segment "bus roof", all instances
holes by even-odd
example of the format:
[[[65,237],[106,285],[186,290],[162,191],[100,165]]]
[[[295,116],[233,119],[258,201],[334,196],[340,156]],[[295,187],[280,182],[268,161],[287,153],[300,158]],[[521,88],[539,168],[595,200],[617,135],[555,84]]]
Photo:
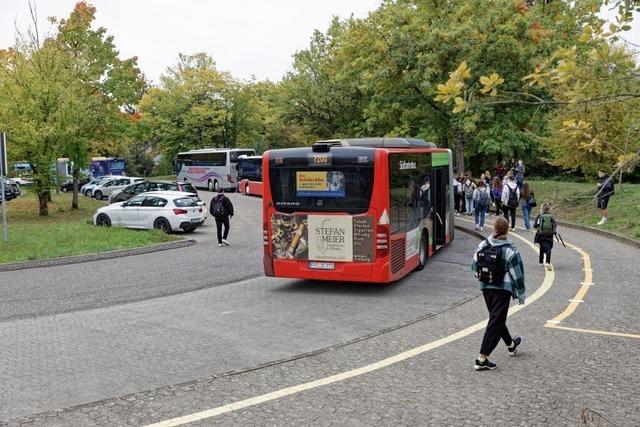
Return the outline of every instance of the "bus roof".
[[[433,143],[419,139],[405,138],[394,138],[374,137],[372,138],[356,138],[327,140],[319,141],[313,144],[315,152],[317,148],[321,150],[324,148],[327,149],[332,146],[353,147],[389,148],[437,148],[437,146]]]
[[[215,148],[194,149],[189,151],[176,153],[179,155],[187,154],[202,153],[225,152],[230,151],[228,152],[239,151],[254,151],[255,153],[255,150],[251,148],[217,148],[213,147]]]

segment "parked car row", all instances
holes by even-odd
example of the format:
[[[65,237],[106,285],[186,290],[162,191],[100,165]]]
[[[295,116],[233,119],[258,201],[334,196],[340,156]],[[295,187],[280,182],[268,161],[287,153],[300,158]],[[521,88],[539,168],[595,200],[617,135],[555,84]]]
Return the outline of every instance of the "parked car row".
[[[162,181],[149,180],[149,181],[136,182],[127,186],[120,191],[112,192],[109,198],[109,203],[114,203],[128,200],[134,196],[143,193],[154,191],[178,191],[192,194],[197,197],[198,193],[194,186],[188,182]]]
[[[153,191],[135,195],[126,201],[114,203],[98,209],[94,215],[93,221],[96,226],[121,226],[129,228],[158,229],[168,233],[181,230],[187,232],[193,231],[204,223],[206,215],[206,206],[192,193],[177,191]]]

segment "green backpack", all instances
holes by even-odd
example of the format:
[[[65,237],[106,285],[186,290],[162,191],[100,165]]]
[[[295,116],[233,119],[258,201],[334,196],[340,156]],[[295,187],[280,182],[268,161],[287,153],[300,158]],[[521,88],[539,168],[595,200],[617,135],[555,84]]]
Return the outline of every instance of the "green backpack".
[[[540,219],[539,227],[539,231],[540,235],[545,236],[552,236],[556,234],[556,222],[552,214],[541,214]]]

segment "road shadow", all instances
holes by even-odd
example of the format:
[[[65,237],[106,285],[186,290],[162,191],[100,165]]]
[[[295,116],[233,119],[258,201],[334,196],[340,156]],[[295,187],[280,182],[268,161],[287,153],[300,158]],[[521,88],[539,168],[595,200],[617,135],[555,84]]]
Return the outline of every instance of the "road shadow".
[[[331,281],[309,280],[299,280],[285,284],[284,286],[279,286],[272,289],[272,292],[287,293],[314,294],[354,295],[359,296],[379,296],[386,295],[395,291],[410,275],[395,282],[385,284],[364,282],[345,282]]]

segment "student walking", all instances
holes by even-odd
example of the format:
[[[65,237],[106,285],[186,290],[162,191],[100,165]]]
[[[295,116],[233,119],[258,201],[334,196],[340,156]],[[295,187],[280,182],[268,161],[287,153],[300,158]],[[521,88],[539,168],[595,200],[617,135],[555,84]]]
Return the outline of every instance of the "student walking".
[[[511,230],[515,230],[516,213],[516,209],[518,206],[520,198],[520,191],[514,179],[513,175],[509,174],[505,179],[505,184],[503,185],[501,198],[504,217],[511,223]]]
[[[493,199],[496,209],[495,216],[499,216],[501,212],[502,206],[501,198],[502,194],[502,189],[503,185],[501,180],[497,175],[493,180],[493,188],[492,193]]]
[[[473,195],[476,188],[476,185],[469,174],[466,178],[463,185],[463,190],[465,201],[465,211],[468,215],[472,215],[474,210],[473,209]]]
[[[536,234],[534,238],[534,242],[539,244],[540,248],[539,253],[539,264],[543,266],[543,261],[548,270],[552,270],[551,261],[551,250],[552,250],[557,229],[557,224],[555,218],[550,212],[551,208],[550,203],[544,202],[541,208],[541,212],[535,219],[534,226],[537,230]]]
[[[522,187],[521,196],[521,206],[524,223],[526,229],[531,230],[530,216],[532,208],[536,207],[537,205],[534,192],[530,188],[529,183],[524,183]]]
[[[229,246],[227,239],[230,227],[230,219],[234,214],[234,210],[233,205],[229,199],[224,194],[224,190],[219,187],[218,194],[211,200],[210,209],[210,214],[214,217],[216,225],[218,245],[220,247],[225,246]]]
[[[462,212],[461,205],[461,201],[463,197],[462,194],[462,183],[459,175],[455,175],[454,180],[454,214],[457,215]]]
[[[485,220],[485,216],[487,212],[488,207],[490,203],[490,192],[486,185],[484,180],[481,179],[476,182],[477,187],[474,191],[473,196],[474,209],[475,221],[475,230],[483,231],[484,224]]]
[[[472,270],[481,283],[480,287],[489,313],[489,320],[483,338],[478,358],[475,360],[474,369],[479,371],[496,369],[497,365],[488,359],[500,340],[502,339],[510,356],[515,356],[522,341],[520,337],[512,338],[506,325],[506,321],[511,298],[518,299],[519,304],[524,304],[526,292],[524,266],[520,255],[514,243],[508,239],[509,225],[507,220],[501,217],[496,219],[492,236],[481,242],[473,259]]]
[[[596,224],[599,226],[604,224],[608,222],[608,203],[610,198],[614,193],[614,184],[612,179],[603,171],[598,171],[598,182],[597,186],[598,190],[597,201],[597,206],[600,210],[602,215],[601,220]]]

